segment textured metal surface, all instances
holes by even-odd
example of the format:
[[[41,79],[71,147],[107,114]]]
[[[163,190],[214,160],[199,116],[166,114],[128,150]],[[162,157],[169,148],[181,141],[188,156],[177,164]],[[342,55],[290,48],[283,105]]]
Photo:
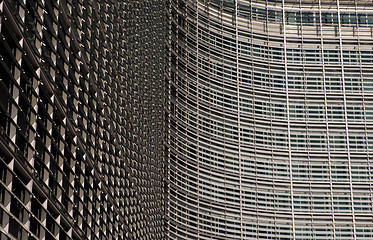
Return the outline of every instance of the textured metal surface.
[[[6,0],[0,2],[0,218],[0,239],[164,239],[164,135],[165,131],[164,118],[165,97],[163,60],[165,54],[164,41],[166,25],[163,1],[154,1],[62,0],[58,1]]]
[[[372,201],[373,95],[373,38],[373,4],[369,1],[195,1],[172,0],[169,8],[171,36],[170,41],[171,82],[170,87],[170,141],[169,174],[170,182],[168,207],[169,215],[169,237],[174,239],[373,239]]]

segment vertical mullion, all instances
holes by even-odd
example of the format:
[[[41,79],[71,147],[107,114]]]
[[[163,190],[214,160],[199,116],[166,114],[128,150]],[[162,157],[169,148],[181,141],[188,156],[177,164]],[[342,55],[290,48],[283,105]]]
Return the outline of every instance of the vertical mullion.
[[[199,108],[200,110],[199,101],[199,4],[198,0],[196,0],[196,120],[197,124],[196,128],[197,134],[196,138],[197,149],[196,153],[197,175],[197,197],[196,195],[197,201],[197,214],[196,218],[198,222],[197,225],[197,236],[199,240],[200,234],[200,217],[199,219],[200,211],[200,190],[199,192],[200,186],[200,167],[199,160],[200,162],[199,155],[199,140],[200,142],[199,130],[200,126],[199,125]]]
[[[351,198],[351,207],[352,215],[353,227],[353,231],[354,239],[356,240],[356,225],[355,221],[354,202],[353,186],[352,181],[351,160],[350,152],[349,139],[349,129],[348,125],[347,108],[346,90],[345,87],[344,65],[343,58],[343,46],[341,30],[341,20],[339,0],[337,0],[337,4],[338,24],[338,32],[340,51],[340,63],[341,67],[342,87],[343,94],[344,112],[345,129],[346,133],[346,141],[347,153],[349,172],[349,179]]]
[[[292,155],[291,146],[291,134],[290,117],[289,96],[288,82],[287,61],[287,40],[286,36],[285,13],[285,0],[282,0],[282,10],[283,16],[282,20],[283,26],[283,41],[284,59],[284,63],[286,91],[286,99],[287,121],[287,125],[288,131],[287,129],[288,145],[289,165],[290,185],[291,203],[292,225],[293,239],[297,238],[296,237],[295,230],[295,226],[294,205],[294,193],[293,186],[292,165],[292,158],[291,153]]]
[[[236,73],[237,101],[237,114],[238,140],[238,150],[239,172],[239,188],[240,200],[239,198],[240,206],[240,231],[241,239],[243,239],[243,228],[242,197],[242,172],[241,151],[241,144],[240,127],[241,129],[240,122],[240,91],[239,70],[239,62],[238,58],[239,54],[238,25],[237,13],[238,11],[238,0],[235,0],[234,13],[235,11],[235,22],[234,20],[235,26],[235,31],[236,59]]]
[[[321,0],[319,0],[319,14],[320,32],[320,36],[322,63],[323,86],[324,93],[325,115],[326,128],[327,144],[328,159],[329,169],[330,194],[331,207],[332,213],[333,235],[333,239],[336,239],[335,226],[334,206],[333,195],[332,171],[331,168],[332,168],[330,152],[330,144],[329,127],[329,123],[327,109],[327,91],[326,87],[325,70],[324,48],[323,39],[322,15],[321,6]]]

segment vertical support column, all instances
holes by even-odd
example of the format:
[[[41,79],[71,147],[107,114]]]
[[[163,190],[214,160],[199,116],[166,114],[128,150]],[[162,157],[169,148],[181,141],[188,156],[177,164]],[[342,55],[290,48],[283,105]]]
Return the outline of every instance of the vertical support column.
[[[197,133],[196,140],[197,147],[196,151],[197,175],[197,184],[196,182],[197,190],[197,221],[197,239],[201,238],[200,237],[200,222],[199,224],[200,218],[199,219],[200,212],[200,190],[199,192],[200,186],[200,167],[199,160],[200,162],[199,155],[199,107],[200,109],[199,100],[199,69],[198,65],[199,57],[199,4],[198,0],[196,0],[196,124],[196,129]]]
[[[238,12],[238,0],[235,0],[235,4],[234,8],[235,16],[234,14],[235,20],[234,19],[235,27],[235,38],[236,44],[235,42],[236,48],[236,76],[237,98],[237,117],[238,145],[239,177],[239,190],[240,198],[239,196],[240,208],[240,231],[241,239],[244,239],[243,232],[243,226],[242,193],[242,170],[241,149],[241,145],[240,140],[241,142],[240,135],[241,137],[240,130],[241,127],[240,122],[240,91],[239,70],[239,62],[238,58],[239,54],[239,43],[238,18],[237,20]]]
[[[170,138],[171,132],[170,133],[171,125],[170,121],[171,115],[171,98],[170,100],[171,92],[171,69],[171,54],[172,48],[171,50],[172,34],[172,22],[171,11],[172,9],[171,0],[168,0],[168,11],[167,15],[168,19],[168,52],[167,56],[168,60],[168,78],[169,78],[167,82],[169,86],[166,86],[167,95],[168,97],[166,98],[167,104],[166,109],[168,117],[167,118],[167,138],[166,136],[167,142],[167,158],[166,162],[167,166],[166,167],[167,171],[166,176],[167,177],[166,182],[167,187],[166,198],[166,205],[165,209],[166,213],[165,212],[166,218],[166,224],[165,228],[166,234],[165,234],[168,239],[170,238],[170,210],[171,212],[170,205],[170,189],[171,185],[170,176],[170,164],[171,152],[170,154],[171,140]]]
[[[289,96],[288,82],[287,61],[287,47],[286,28],[286,24],[285,19],[286,15],[285,8],[285,0],[282,0],[282,12],[283,16],[282,20],[283,26],[283,38],[284,60],[285,79],[286,83],[286,102],[287,120],[287,124],[288,128],[287,132],[288,140],[288,146],[289,164],[290,186],[291,204],[292,226],[293,238],[294,240],[296,235],[295,232],[295,220],[294,211],[293,180],[292,168],[291,143],[291,134],[290,117]]]
[[[325,68],[324,49],[323,38],[322,17],[321,4],[321,0],[319,0],[319,12],[320,34],[321,54],[322,64],[322,68],[323,86],[324,96],[325,114],[326,128],[327,144],[328,158],[329,172],[330,194],[332,215],[333,235],[333,239],[336,239],[335,226],[334,208],[333,195],[333,191],[331,163],[330,148],[329,126],[328,114],[327,113],[327,94],[326,89]]]
[[[171,98],[170,100],[171,92],[171,69],[171,54],[172,48],[171,50],[172,32],[172,21],[171,12],[172,8],[171,3],[172,0],[168,0],[168,11],[167,15],[168,19],[168,29],[167,27],[168,35],[168,49],[167,58],[168,62],[167,67],[168,65],[167,77],[168,77],[166,89],[167,93],[166,101],[167,101],[166,109],[165,109],[167,116],[167,123],[166,121],[167,129],[166,143],[167,145],[167,160],[165,161],[167,165],[166,168],[166,182],[167,190],[165,198],[166,198],[165,214],[166,218],[166,224],[165,229],[166,233],[165,235],[169,240],[170,238],[170,184],[171,186],[170,177],[170,159],[171,155],[170,153],[171,141],[170,137],[171,133],[170,129],[171,129],[170,119],[171,117]]]
[[[337,0],[337,4],[338,24],[338,33],[340,49],[340,63],[341,67],[342,87],[343,94],[344,112],[344,119],[345,123],[346,139],[347,155],[348,161],[349,175],[351,203],[351,208],[353,224],[353,235],[355,240],[356,240],[356,225],[355,221],[354,202],[353,186],[352,181],[351,160],[350,152],[349,139],[349,130],[348,123],[347,108],[347,104],[346,95],[344,70],[343,53],[343,46],[341,30],[341,21],[339,0]]]

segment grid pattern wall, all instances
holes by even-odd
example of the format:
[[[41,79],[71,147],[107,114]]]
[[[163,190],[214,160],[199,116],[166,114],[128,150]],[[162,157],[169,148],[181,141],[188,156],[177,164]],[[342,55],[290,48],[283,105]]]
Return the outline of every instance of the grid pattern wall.
[[[163,141],[165,129],[164,125],[165,87],[163,61],[165,52],[164,39],[166,28],[163,2],[159,0],[136,1],[84,0],[0,0],[0,224],[0,239],[60,239],[164,239],[164,156]]]
[[[200,0],[193,1],[173,0],[169,4],[170,28],[170,127],[169,176],[170,181],[168,206],[169,222],[169,237],[177,239],[373,239],[372,185],[373,135],[373,1],[286,1],[242,1]]]

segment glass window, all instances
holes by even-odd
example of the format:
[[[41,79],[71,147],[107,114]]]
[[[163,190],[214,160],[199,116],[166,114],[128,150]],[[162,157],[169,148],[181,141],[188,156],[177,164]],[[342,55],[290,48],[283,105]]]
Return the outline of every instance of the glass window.
[[[349,24],[349,19],[350,15],[347,13],[342,13],[340,14],[341,22],[341,26],[348,26]]]
[[[294,24],[295,23],[296,13],[294,12],[287,12],[286,15],[286,23],[290,24]]]
[[[332,26],[333,20],[333,15],[330,13],[322,13],[322,21],[323,25],[330,26]]]
[[[373,14],[367,14],[367,24],[369,25],[373,24]]]
[[[367,15],[364,13],[359,13],[358,16],[358,20],[359,26],[365,26],[367,22]]]
[[[313,25],[314,21],[314,17],[312,12],[306,12],[302,13],[302,21],[304,25]]]

